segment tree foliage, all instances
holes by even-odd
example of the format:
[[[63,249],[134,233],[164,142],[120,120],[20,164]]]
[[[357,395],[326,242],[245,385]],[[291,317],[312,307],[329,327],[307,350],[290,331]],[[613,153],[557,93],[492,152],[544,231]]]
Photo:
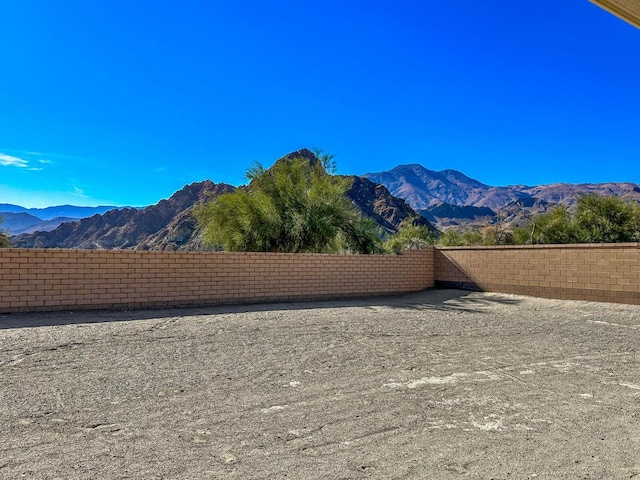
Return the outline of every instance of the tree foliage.
[[[558,244],[577,243],[577,237],[574,225],[570,214],[568,210],[565,206],[556,206],[547,212],[533,216],[526,227],[515,229],[515,236],[518,242],[524,244]]]
[[[441,234],[438,240],[438,244],[444,246],[460,246],[483,245],[484,243],[483,237],[480,230],[471,228],[462,230],[451,228],[449,228]]]
[[[525,243],[552,244],[583,243],[612,243],[640,241],[640,205],[636,202],[628,202],[616,196],[602,196],[591,194],[579,198],[576,210],[572,216],[565,206],[558,206],[545,213],[534,216],[528,226],[516,232],[516,236]]]
[[[314,148],[313,151],[314,154],[318,159],[327,173],[334,175],[337,173],[337,165],[334,155],[323,150],[318,148]]]
[[[8,236],[4,231],[0,230],[0,248],[6,248],[11,247],[11,243]],[[2,217],[0,217],[0,226],[2,223]]]
[[[433,232],[424,225],[416,225],[413,218],[407,218],[400,223],[397,233],[388,238],[384,244],[384,250],[398,254],[405,250],[420,249],[435,244],[436,238]]]
[[[579,199],[577,211],[573,219],[578,238],[581,242],[596,243],[612,243],[638,241],[640,233],[639,228],[640,217],[639,204],[627,202],[615,196],[602,197],[595,195],[588,195]]]
[[[327,155],[314,162],[302,158],[278,162],[268,171],[258,163],[248,170],[246,176],[251,182],[249,186],[221,196],[197,209],[196,217],[202,229],[205,242],[211,245],[218,245],[228,251],[305,252],[344,252],[373,253],[380,250],[379,241],[373,222],[362,217],[344,194],[350,186],[350,180],[329,175],[324,166],[332,167],[332,158]]]
[[[483,245],[528,244],[612,243],[640,241],[640,204],[632,201],[628,202],[616,196],[602,196],[591,194],[579,198],[573,215],[566,207],[561,205],[553,207],[549,211],[535,215],[527,216],[528,223],[525,227],[509,226],[499,223],[481,228],[462,230],[448,229],[440,236],[438,244],[448,246]]]

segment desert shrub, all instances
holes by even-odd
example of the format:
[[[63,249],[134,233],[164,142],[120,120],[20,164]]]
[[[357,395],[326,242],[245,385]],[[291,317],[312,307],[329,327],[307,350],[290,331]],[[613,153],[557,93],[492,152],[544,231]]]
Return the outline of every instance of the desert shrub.
[[[483,245],[484,240],[481,232],[476,229],[468,229],[460,230],[453,228],[449,228],[442,233],[438,239],[438,244],[444,246],[460,246]]]
[[[430,229],[423,225],[416,225],[413,218],[407,218],[400,223],[397,233],[389,237],[384,244],[384,248],[386,251],[398,254],[405,250],[412,249],[419,249],[435,244],[436,238],[434,234]]]

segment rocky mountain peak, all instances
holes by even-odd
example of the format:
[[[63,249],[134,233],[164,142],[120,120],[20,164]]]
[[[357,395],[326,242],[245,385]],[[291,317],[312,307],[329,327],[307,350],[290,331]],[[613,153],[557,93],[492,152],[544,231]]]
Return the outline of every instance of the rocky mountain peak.
[[[491,218],[512,216],[515,209],[532,213],[543,211],[554,204],[560,204],[572,209],[581,195],[593,193],[600,195],[616,195],[628,200],[640,201],[640,189],[638,185],[631,183],[572,184],[560,183],[536,186],[514,185],[503,187],[486,185],[455,170],[432,171],[418,164],[398,166],[386,172],[371,173],[364,176],[389,188],[391,194],[407,201],[411,206],[440,227],[446,227],[452,225],[471,226],[475,224],[491,222]]]
[[[319,160],[315,153],[308,149],[304,148],[290,153],[277,160],[276,163],[281,162],[289,162],[295,159],[303,159],[308,160],[311,165],[315,165]]]

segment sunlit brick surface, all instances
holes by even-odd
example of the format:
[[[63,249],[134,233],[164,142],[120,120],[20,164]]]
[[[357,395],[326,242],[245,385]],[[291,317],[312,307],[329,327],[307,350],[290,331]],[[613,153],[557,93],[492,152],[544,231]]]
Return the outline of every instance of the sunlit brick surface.
[[[0,249],[0,313],[32,311],[162,307],[286,301],[382,295],[416,291],[435,286],[473,288],[478,290],[555,298],[640,304],[640,244],[502,247],[442,247],[408,252],[403,255],[346,255],[310,254],[101,251],[46,249]]]
[[[434,250],[410,251],[403,255],[349,255],[313,254],[104,251],[49,249],[0,249],[0,312],[160,307],[264,302],[368,296],[417,291],[434,286]]]

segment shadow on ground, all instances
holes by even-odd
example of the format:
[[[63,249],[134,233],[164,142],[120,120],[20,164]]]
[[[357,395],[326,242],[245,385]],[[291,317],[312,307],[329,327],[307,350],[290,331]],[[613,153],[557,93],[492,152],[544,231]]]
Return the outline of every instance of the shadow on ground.
[[[522,301],[516,297],[494,294],[487,296],[464,290],[448,289],[428,289],[419,292],[399,295],[343,299],[330,299],[318,301],[308,301],[216,306],[129,310],[104,310],[49,312],[10,314],[0,315],[0,329],[24,328],[76,324],[115,322],[169,318],[179,316],[189,316],[210,315],[264,311],[280,311],[360,307],[385,307],[404,310],[427,310],[458,311],[482,313],[484,308],[492,304],[515,305]]]

